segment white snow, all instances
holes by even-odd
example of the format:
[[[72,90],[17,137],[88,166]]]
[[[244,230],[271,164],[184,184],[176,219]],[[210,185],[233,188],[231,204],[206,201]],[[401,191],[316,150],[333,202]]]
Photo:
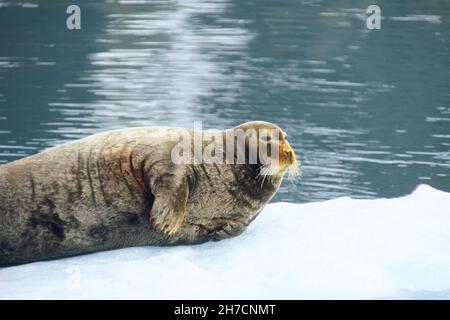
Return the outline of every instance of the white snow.
[[[268,205],[243,235],[232,239],[193,246],[131,248],[0,269],[0,298],[62,299],[81,298],[94,299],[98,298],[209,299],[223,298],[246,299],[300,299],[323,298],[339,299],[398,298],[450,298],[450,194],[422,184],[411,195],[392,199],[357,200],[346,197],[328,201],[304,204],[276,203]]]

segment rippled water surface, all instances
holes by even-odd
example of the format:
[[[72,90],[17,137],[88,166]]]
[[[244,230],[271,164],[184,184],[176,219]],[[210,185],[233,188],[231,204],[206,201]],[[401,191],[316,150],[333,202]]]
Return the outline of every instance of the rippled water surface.
[[[192,127],[195,120],[202,120],[204,128],[225,128],[250,120],[259,119],[275,122],[285,129],[303,164],[303,178],[292,183],[285,181],[275,200],[302,202],[321,200],[342,196],[363,197],[393,197],[410,192],[417,184],[425,183],[450,192],[450,2],[446,0],[412,1],[378,1],[383,15],[381,30],[367,30],[365,10],[373,1],[265,1],[197,0],[183,1],[122,0],[118,1],[0,1],[0,163],[6,163],[55,145],[101,131],[123,127],[162,125]],[[67,6],[73,2],[81,6],[82,30],[68,31],[65,23]]]

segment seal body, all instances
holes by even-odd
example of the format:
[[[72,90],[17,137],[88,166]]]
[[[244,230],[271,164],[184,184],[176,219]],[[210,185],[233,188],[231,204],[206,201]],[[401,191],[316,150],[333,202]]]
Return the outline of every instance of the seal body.
[[[129,128],[101,133],[52,148],[40,153],[0,166],[0,266],[5,266],[131,246],[189,244],[221,239],[240,234],[276,192],[281,182],[281,177],[262,183],[257,178],[257,166],[244,164],[174,164],[171,158],[171,151],[176,143],[173,139],[181,128]]]

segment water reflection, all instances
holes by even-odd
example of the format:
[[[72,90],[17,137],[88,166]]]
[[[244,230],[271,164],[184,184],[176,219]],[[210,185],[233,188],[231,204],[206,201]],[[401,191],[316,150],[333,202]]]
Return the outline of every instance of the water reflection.
[[[232,1],[222,0],[168,1],[109,1],[94,3],[79,1],[83,16],[81,32],[68,32],[59,18],[69,3],[52,4],[42,0],[28,3],[0,1],[0,131],[0,162],[7,162],[55,145],[100,131],[129,126],[163,125],[192,127],[194,121],[203,120],[205,128],[223,128],[256,118],[279,123],[289,134],[289,139],[303,162],[303,178],[292,184],[286,181],[275,199],[295,202],[321,200],[341,196],[367,197],[396,196],[409,192],[418,184],[424,182],[449,191],[450,144],[449,45],[450,3],[443,1],[384,3],[382,29],[376,32],[365,29],[365,9],[371,2],[349,1],[330,3],[326,1]]]

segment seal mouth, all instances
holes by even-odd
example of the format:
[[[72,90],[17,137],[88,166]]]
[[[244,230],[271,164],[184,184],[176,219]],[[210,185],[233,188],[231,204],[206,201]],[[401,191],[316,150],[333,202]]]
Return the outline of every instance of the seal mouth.
[[[286,135],[285,133],[281,145],[279,157],[279,163],[280,165],[278,169],[280,175],[282,175],[286,173],[289,179],[292,180],[301,175],[300,166],[301,164],[299,160],[298,160],[294,151],[286,139]]]
[[[297,158],[293,150],[287,141],[285,140],[281,146],[278,158],[274,162],[272,158],[266,164],[262,164],[259,170],[258,177],[262,178],[263,181],[267,180],[271,181],[275,179],[283,176],[286,174],[289,180],[293,180],[301,175],[301,169],[300,171],[301,162]]]
[[[293,180],[301,175],[301,169],[300,171],[301,164],[299,160],[295,159],[290,162],[290,163],[286,165],[274,164],[270,163],[262,165],[259,170],[258,177],[262,177],[263,181],[265,179],[272,180],[283,176],[286,174],[289,180]]]
[[[301,171],[300,166],[301,168],[301,163],[300,161],[296,159],[285,169],[285,171],[289,179],[289,180],[293,180],[296,178],[301,176]]]

